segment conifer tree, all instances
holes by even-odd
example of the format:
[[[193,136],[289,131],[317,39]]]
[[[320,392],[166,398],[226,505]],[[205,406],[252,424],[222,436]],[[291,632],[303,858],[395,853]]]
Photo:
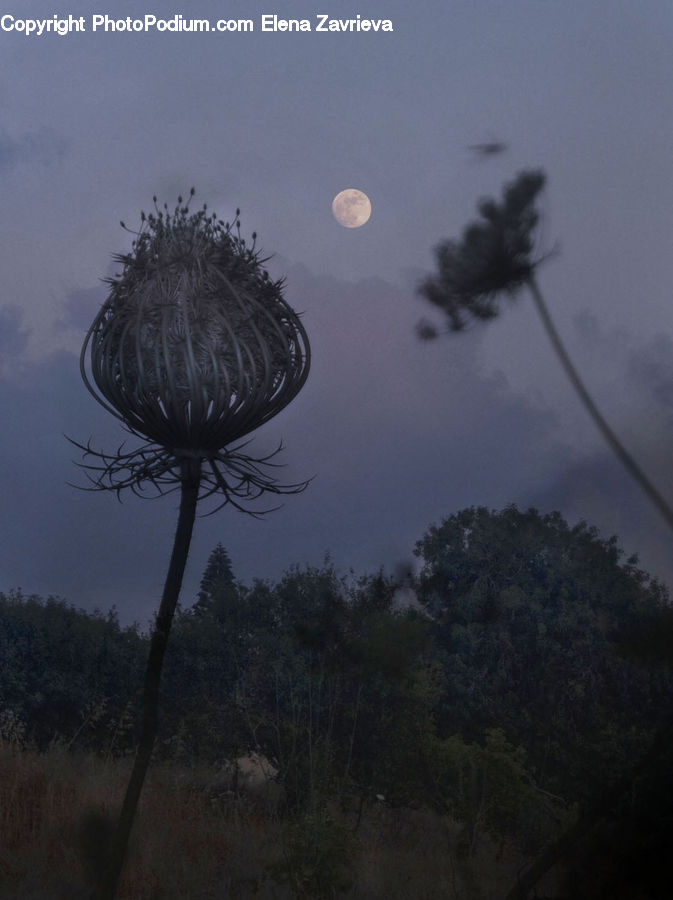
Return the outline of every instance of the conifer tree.
[[[234,587],[235,583],[234,577],[229,556],[221,542],[216,547],[210,554],[204,574],[200,584],[200,588],[195,606],[195,610],[202,612],[212,608],[213,600],[217,592],[221,590],[228,591]]]

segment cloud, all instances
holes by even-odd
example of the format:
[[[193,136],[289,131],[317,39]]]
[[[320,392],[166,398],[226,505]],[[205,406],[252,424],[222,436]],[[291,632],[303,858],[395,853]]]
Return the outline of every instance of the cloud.
[[[626,375],[648,399],[657,407],[659,413],[665,413],[668,426],[673,425],[673,341],[668,334],[658,333],[643,346],[630,350],[626,364]]]
[[[136,618],[146,621],[160,588],[163,561],[152,558],[153,567],[143,564],[143,553],[153,557],[152,548],[163,541],[170,547],[170,499],[162,511],[152,504],[118,504],[113,496],[77,490],[68,483],[86,486],[84,474],[75,467],[82,454],[66,440],[65,434],[84,442],[93,435],[94,443],[113,448],[123,439],[113,420],[90,398],[80,380],[78,358],[72,353],[58,352],[38,362],[24,362],[19,378],[0,377],[0,407],[3,411],[3,427],[0,431],[0,509],[0,591],[21,588],[27,593],[56,594],[87,608],[108,608],[116,602],[127,621]]]
[[[0,171],[4,170],[8,171],[23,163],[47,166],[63,158],[67,149],[67,142],[47,127],[42,127],[34,131],[24,133],[18,137],[12,137],[5,129],[0,126]]]
[[[184,607],[192,604],[210,552],[220,540],[230,553],[235,574],[249,584],[254,577],[278,578],[291,563],[321,565],[328,550],[338,568],[362,573],[383,567],[392,572],[401,559],[407,559],[429,525],[466,506],[535,505],[545,512],[557,509],[571,521],[580,517],[598,526],[604,536],[617,532],[630,552],[639,551],[645,567],[658,565],[671,539],[618,464],[601,448],[578,446],[572,433],[562,433],[556,414],[512,388],[503,374],[484,370],[481,329],[423,344],[413,333],[419,306],[414,294],[377,278],[345,283],[274,258],[274,275],[287,274],[286,297],[301,312],[312,346],[312,367],[306,386],[285,410],[253,436],[254,450],[266,451],[283,441],[281,480],[292,482],[315,476],[303,495],[287,497],[283,507],[260,522],[226,508],[211,517],[197,519],[182,597]],[[75,466],[81,453],[64,439],[64,433],[97,449],[114,450],[126,436],[116,421],[94,402],[81,383],[77,354],[62,352],[23,365],[21,379],[0,377],[0,404],[5,419],[0,434],[0,504],[0,591],[16,587],[43,594],[55,593],[84,608],[117,606],[123,620],[147,622],[157,607],[177,517],[177,494],[148,503],[128,495],[120,505],[113,494],[79,492],[66,483],[87,484]],[[633,344],[624,364],[640,371],[639,396],[655,397],[667,371],[663,344],[652,373],[644,367],[650,347]],[[88,326],[97,305],[96,288],[71,292],[64,321]],[[19,316],[10,312],[1,335],[22,334]]]
[[[544,511],[558,509],[572,525],[581,520],[597,527],[604,540],[615,534],[627,557],[636,552],[641,568],[662,580],[669,586],[673,585],[673,567],[670,554],[671,534],[664,521],[616,459],[606,450],[572,462],[566,469],[558,472],[556,478],[541,486],[532,499],[532,505]]]
[[[108,290],[103,283],[96,287],[74,290],[69,293],[63,305],[63,311],[61,317],[56,324],[57,329],[75,329],[83,335],[87,331],[105,299]]]
[[[23,317],[22,311],[19,307],[12,305],[6,305],[0,308],[0,361],[5,361],[9,358],[20,356],[25,349],[29,335],[29,330],[23,330],[21,326]]]
[[[590,350],[590,363],[583,374],[584,381],[621,442],[659,492],[673,506],[673,350],[673,342],[667,334],[659,333],[645,339],[637,338],[623,329],[606,327],[593,315],[585,313],[575,319],[575,344],[583,354]],[[591,442],[579,442],[569,433],[569,442],[576,447],[576,455],[536,494],[535,503],[545,509],[558,508],[571,520],[581,518],[598,527],[605,538],[615,533],[629,553],[638,552],[643,568],[673,585],[673,568],[670,552],[671,532],[665,521],[623,466],[592,428]],[[590,423],[579,401],[575,399],[577,414]]]

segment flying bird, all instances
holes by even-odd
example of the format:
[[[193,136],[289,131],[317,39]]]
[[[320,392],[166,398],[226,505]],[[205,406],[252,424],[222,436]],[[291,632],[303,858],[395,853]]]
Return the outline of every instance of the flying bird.
[[[470,151],[479,159],[486,159],[504,152],[508,149],[507,143],[496,141],[488,142],[475,144],[469,146]]]

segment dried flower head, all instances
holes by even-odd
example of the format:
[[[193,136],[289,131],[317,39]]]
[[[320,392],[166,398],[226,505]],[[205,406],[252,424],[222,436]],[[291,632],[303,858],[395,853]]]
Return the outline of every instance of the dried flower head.
[[[240,235],[239,209],[232,224],[223,222],[204,208],[192,214],[180,196],[172,214],[165,206],[148,215],[141,213],[141,229],[135,233],[131,253],[114,256],[123,270],[108,281],[110,293],[86,335],[79,363],[85,384],[97,401],[123,422],[128,432],[149,442],[131,453],[102,454],[83,446],[86,455],[97,457],[98,463],[86,465],[95,488],[143,492],[149,484],[163,494],[167,485],[178,486],[187,467],[199,467],[203,496],[220,493],[235,506],[266,491],[285,493],[302,489],[305,485],[280,486],[268,473],[271,456],[255,459],[232,446],[284,408],[303,386],[309,371],[310,352],[307,336],[299,318],[283,298],[283,282],[271,280],[255,247],[255,233],[250,247]]]
[[[539,217],[534,203],[545,182],[544,173],[537,171],[527,171],[521,173],[514,182],[506,186],[501,205],[490,199],[481,202],[478,208],[483,220],[472,223],[464,230],[462,240],[451,240],[441,243],[435,250],[438,274],[422,283],[418,291],[447,315],[452,330],[460,330],[466,325],[466,316],[481,319],[493,318],[498,314],[497,295],[503,292],[513,295],[529,280],[540,261],[531,259],[534,246],[533,233]]]
[[[492,200],[484,200],[478,206],[483,220],[470,225],[464,230],[462,241],[448,240],[435,248],[438,273],[419,285],[419,293],[445,313],[449,321],[449,330],[458,331],[465,327],[467,317],[489,319],[498,315],[497,297],[502,291],[514,297],[524,285],[528,287],[552,346],[581,401],[608,445],[673,529],[673,509],[626,449],[600,411],[577,371],[560,337],[536,280],[535,272],[540,263],[555,252],[555,248],[540,258],[533,259],[534,240],[533,233],[539,218],[535,202],[545,183],[545,174],[540,171],[522,171],[516,179],[505,187],[501,205]],[[433,340],[440,331],[433,325],[422,320],[417,324],[417,335],[424,340]]]

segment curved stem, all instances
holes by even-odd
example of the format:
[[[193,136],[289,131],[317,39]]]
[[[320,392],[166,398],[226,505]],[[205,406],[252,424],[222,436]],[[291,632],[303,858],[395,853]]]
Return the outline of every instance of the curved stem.
[[[152,635],[146,672],[144,692],[142,734],[118,823],[112,842],[110,857],[100,890],[96,896],[102,900],[114,900],[139,799],[150,760],[157,730],[160,680],[166,647],[180,591],[189,550],[196,510],[200,479],[200,460],[184,460],[182,466],[181,497],[178,521],[171,558],[159,610]]]
[[[609,814],[616,804],[632,787],[635,779],[647,771],[663,752],[673,738],[673,720],[668,720],[657,732],[649,750],[635,766],[605,789],[602,794],[580,817],[574,825],[569,828],[540,855],[506,895],[505,900],[526,900],[530,892],[551,868],[571,852],[575,845]],[[613,451],[659,510],[669,525],[673,526],[673,512],[670,507],[624,448],[597,408],[574,367],[555,328],[535,280],[531,277],[528,283],[537,308],[552,344],[567,374],[590,415]]]
[[[597,427],[612,450],[644,492],[657,508],[669,526],[673,529],[673,510],[643,472],[633,458],[625,449],[596,406],[569,357],[551,318],[541,293],[532,274],[528,280],[528,285],[544,327],[566,373],[581,400]]]

